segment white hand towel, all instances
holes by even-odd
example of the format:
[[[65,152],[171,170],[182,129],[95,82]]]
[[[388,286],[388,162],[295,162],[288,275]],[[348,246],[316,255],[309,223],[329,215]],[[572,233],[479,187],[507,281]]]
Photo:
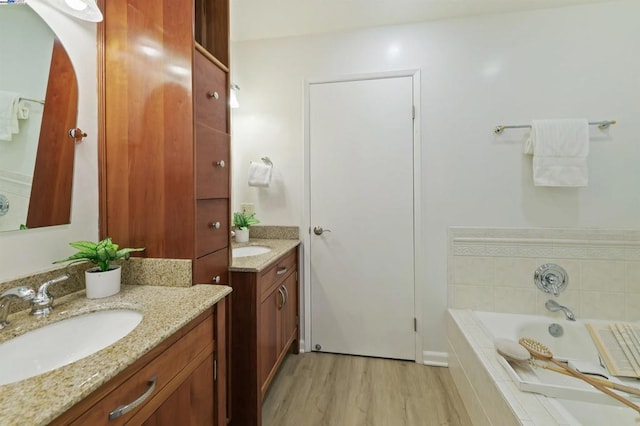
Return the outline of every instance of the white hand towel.
[[[258,187],[268,187],[270,183],[271,179],[272,171],[272,165],[259,163],[255,162],[251,162],[249,169],[248,182],[249,186]]]
[[[589,152],[589,136],[588,121],[584,119],[562,119],[560,120],[533,120],[530,137],[525,146],[525,153],[533,155],[533,178],[535,186],[570,187],[583,187],[588,185],[588,179],[587,156]]]
[[[0,140],[7,141],[12,141],[12,134],[17,134],[19,131],[18,115],[19,111],[20,96],[18,93],[7,91],[0,91]]]

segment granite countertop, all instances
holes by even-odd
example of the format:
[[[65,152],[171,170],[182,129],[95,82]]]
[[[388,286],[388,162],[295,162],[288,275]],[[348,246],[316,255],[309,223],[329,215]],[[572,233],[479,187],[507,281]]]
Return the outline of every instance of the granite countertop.
[[[248,246],[263,246],[271,248],[270,252],[259,255],[233,258],[230,271],[235,272],[260,272],[269,266],[287,252],[293,248],[297,247],[301,242],[296,239],[264,239],[250,238],[250,241],[246,243],[232,243],[233,248]]]
[[[81,314],[110,309],[130,309],[143,313],[143,320],[132,332],[110,346],[64,367],[18,382],[0,386],[0,424],[18,424],[41,425],[47,424],[107,382],[150,350],[231,292],[231,287],[212,285],[199,285],[188,287],[136,286],[124,286],[119,294],[104,299],[86,299],[84,290],[56,299],[54,312],[42,318],[31,317],[26,310],[9,316],[11,324],[0,332],[0,343],[35,328]]]

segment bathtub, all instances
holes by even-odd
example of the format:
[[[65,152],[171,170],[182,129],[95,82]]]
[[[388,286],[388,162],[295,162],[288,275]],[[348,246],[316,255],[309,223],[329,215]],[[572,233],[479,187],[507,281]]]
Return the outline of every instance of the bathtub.
[[[549,317],[449,309],[447,326],[450,371],[467,409],[475,424],[566,425],[639,425],[640,421],[638,413],[581,381],[561,374],[540,368],[533,368],[526,363],[507,363],[495,350],[494,339],[503,338],[517,341],[521,337],[531,337],[548,346],[555,358],[599,367],[600,361],[598,353],[582,320],[571,322],[559,316]],[[562,335],[554,338],[548,329],[552,324],[554,334],[558,335],[558,327],[562,328]],[[639,382],[625,379],[624,384],[640,387]],[[640,398],[624,395],[640,406]]]

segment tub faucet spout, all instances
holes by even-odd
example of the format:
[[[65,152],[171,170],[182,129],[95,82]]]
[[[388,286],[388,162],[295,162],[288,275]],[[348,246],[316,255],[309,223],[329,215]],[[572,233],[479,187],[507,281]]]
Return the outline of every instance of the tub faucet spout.
[[[576,321],[575,315],[573,313],[570,309],[565,306],[561,305],[557,302],[555,300],[549,299],[545,304],[546,309],[552,312],[563,311],[567,319],[568,320],[572,321]]]

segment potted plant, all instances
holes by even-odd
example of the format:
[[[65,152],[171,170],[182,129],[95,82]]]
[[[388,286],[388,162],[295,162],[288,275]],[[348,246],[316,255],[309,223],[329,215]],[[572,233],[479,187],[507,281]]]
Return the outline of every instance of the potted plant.
[[[249,230],[250,226],[260,223],[260,221],[255,218],[255,213],[248,214],[244,212],[233,212],[233,223],[235,227],[235,241],[240,243],[241,242],[248,242],[249,238]]]
[[[77,249],[77,253],[67,258],[53,262],[53,264],[70,261],[70,264],[84,261],[88,261],[98,266],[85,271],[85,278],[87,298],[98,298],[110,296],[116,294],[120,291],[121,275],[121,267],[118,265],[109,265],[112,261],[120,259],[128,259],[131,252],[141,251],[145,248],[127,248],[119,249],[118,245],[113,243],[110,237],[108,237],[97,243],[86,241],[79,241],[68,243],[73,247]]]

